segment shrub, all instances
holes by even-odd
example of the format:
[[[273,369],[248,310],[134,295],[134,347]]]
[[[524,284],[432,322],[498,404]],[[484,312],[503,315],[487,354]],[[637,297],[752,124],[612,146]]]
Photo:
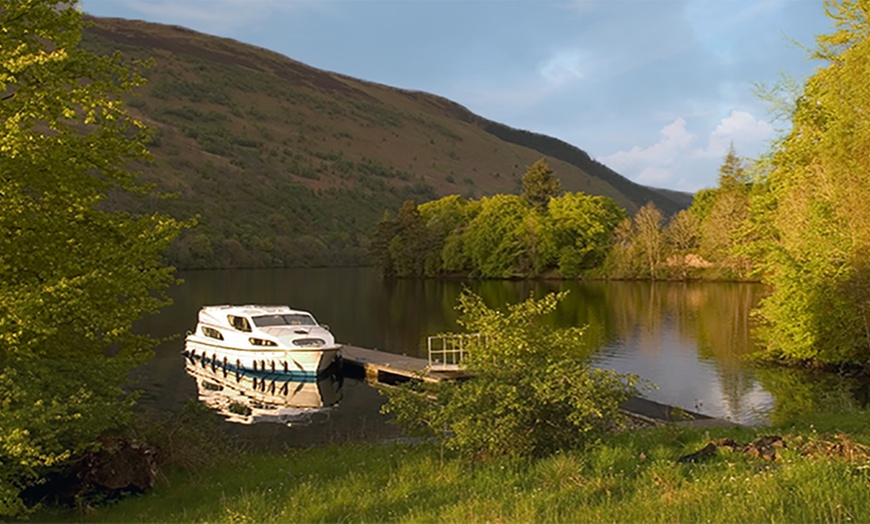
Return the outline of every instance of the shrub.
[[[583,447],[621,424],[619,406],[636,393],[636,377],[592,368],[588,363],[582,328],[554,328],[547,324],[547,317],[567,293],[551,294],[541,299],[532,298],[512,306],[505,312],[488,308],[480,297],[466,291],[459,299],[460,323],[468,332],[483,334],[477,343],[473,337],[464,363],[472,378],[435,384],[412,383],[382,390],[389,400],[383,411],[394,414],[396,423],[411,435],[428,436],[467,457],[480,459],[498,456],[542,456],[562,449]]]

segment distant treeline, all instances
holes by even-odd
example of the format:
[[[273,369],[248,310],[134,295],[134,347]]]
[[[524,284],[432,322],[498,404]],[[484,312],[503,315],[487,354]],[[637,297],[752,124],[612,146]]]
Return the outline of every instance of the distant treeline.
[[[558,180],[542,159],[530,167],[523,178],[522,195],[497,195],[476,200],[467,200],[455,195],[419,205],[407,200],[394,218],[388,214],[380,223],[371,243],[371,251],[377,265],[386,275],[409,276],[430,276],[459,273],[488,278],[528,277],[553,272],[572,277],[599,266],[608,252],[612,229],[627,215],[612,199],[578,193],[563,194]]]
[[[732,148],[720,170],[720,188],[699,192],[691,208],[678,213],[667,220],[654,203],[647,204],[632,218],[610,198],[579,193],[563,193],[555,175],[543,159],[530,167],[523,178],[521,195],[497,195],[476,200],[467,200],[455,195],[417,205],[407,200],[395,216],[387,215],[379,224],[371,243],[373,261],[385,275],[406,277],[462,274],[482,278],[548,277],[575,278],[579,276],[666,279],[746,279],[752,276],[750,259],[736,252],[736,227],[746,217],[751,186],[740,160]]]

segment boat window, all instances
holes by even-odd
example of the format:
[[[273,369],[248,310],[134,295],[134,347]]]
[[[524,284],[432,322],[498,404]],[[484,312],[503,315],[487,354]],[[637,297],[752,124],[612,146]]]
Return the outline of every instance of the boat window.
[[[317,324],[312,315],[301,313],[296,314],[283,314],[256,316],[252,318],[254,325],[258,327],[281,326],[285,325],[298,326],[312,326]]]
[[[210,327],[205,326],[202,328],[203,334],[207,337],[212,338],[220,340],[223,340],[223,336],[219,331],[215,329]]]
[[[246,332],[250,332],[251,328],[248,321],[245,317],[241,317],[230,315],[229,314],[228,319],[231,325],[236,329],[240,331]]]

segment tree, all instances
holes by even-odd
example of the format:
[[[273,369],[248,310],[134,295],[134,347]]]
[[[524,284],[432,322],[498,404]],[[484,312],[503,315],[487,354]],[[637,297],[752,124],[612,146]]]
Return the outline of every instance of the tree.
[[[481,338],[470,338],[470,349],[465,363],[473,378],[463,381],[447,381],[432,385],[413,384],[381,390],[389,398],[384,410],[395,415],[398,423],[410,433],[432,436],[466,457],[482,459],[497,456],[541,456],[563,449],[579,448],[594,442],[596,438],[619,426],[621,420],[620,405],[636,393],[637,377],[589,367],[581,328],[552,328],[545,320],[566,294],[550,294],[540,299],[530,299],[501,311],[488,308],[480,297],[466,291],[459,299],[460,323],[467,332],[481,334]]]
[[[392,218],[391,214],[387,211],[377,225],[376,229],[369,239],[368,246],[368,257],[381,272],[384,276],[392,276],[396,274],[394,262],[390,252],[390,243],[396,235],[398,230],[398,224],[396,220]]]
[[[517,275],[533,276],[543,273],[547,268],[550,261],[548,254],[552,249],[547,245],[546,224],[544,218],[536,208],[532,208],[525,215],[514,233],[519,245],[519,254],[517,262]]]
[[[774,286],[774,292],[763,301],[759,314],[765,322],[765,339],[772,354],[793,359],[867,364],[870,360],[870,271],[867,261],[870,250],[870,181],[866,161],[870,156],[870,128],[867,124],[870,103],[870,1],[826,2],[827,12],[835,21],[837,29],[833,34],[820,36],[815,57],[827,61],[807,82],[793,114],[791,130],[773,156],[767,182],[769,193],[765,194],[764,219],[772,225],[769,237],[764,240],[766,281]]]
[[[723,269],[728,277],[745,277],[750,268],[748,260],[736,252],[743,226],[749,215],[750,202],[749,198],[752,188],[747,171],[732,144],[720,168],[719,187],[713,191],[706,204],[705,215],[700,227],[699,249],[701,256]]]
[[[700,223],[703,223],[709,215],[712,209],[715,199],[717,193],[716,189],[707,188],[697,191],[693,198],[692,204],[689,209],[697,218]]]
[[[667,242],[674,252],[681,254],[688,254],[694,251],[698,248],[699,236],[699,222],[697,217],[691,209],[682,210],[673,217],[669,222],[665,232]]]
[[[136,216],[103,210],[108,191],[144,192],[129,166],[148,159],[146,129],[126,113],[118,97],[143,82],[136,65],[128,70],[119,56],[97,56],[78,47],[84,22],[74,3],[45,0],[0,0],[0,198],[0,361],[0,515],[16,515],[25,510],[18,494],[51,468],[95,445],[97,435],[125,424],[134,397],[121,391],[130,369],[148,359],[154,340],[132,332],[133,322],[169,303],[165,291],[174,281],[174,269],[163,266],[161,254],[183,226],[158,214]]]
[[[649,202],[639,210],[634,219],[636,234],[636,241],[640,255],[645,262],[649,277],[655,280],[659,275],[659,270],[664,250],[664,235],[662,229],[663,216],[653,202]]]
[[[474,205],[466,201],[458,195],[450,195],[434,201],[419,205],[420,215],[426,227],[430,243],[425,262],[425,275],[431,276],[443,271],[462,271],[465,259],[461,252],[462,248],[461,243],[457,244],[456,240],[461,240],[461,234],[471,219],[471,215]],[[448,238],[453,240],[448,247]]]
[[[748,185],[747,170],[745,169],[743,160],[736,154],[736,150],[732,142],[719,170],[719,188],[727,191],[736,188],[743,188]]]
[[[522,179],[522,188],[521,197],[525,203],[542,211],[546,208],[550,198],[559,196],[563,191],[559,180],[544,159],[540,159],[528,168]]]
[[[520,226],[529,209],[516,195],[495,195],[481,199],[480,210],[470,223],[463,236],[464,246],[470,258],[472,267],[484,277],[507,278],[520,275],[519,265],[523,247],[517,232],[523,231]]]
[[[708,262],[704,260],[697,254],[700,231],[699,221],[695,213],[690,209],[684,209],[671,218],[664,232],[666,245],[669,255],[667,260],[670,272],[672,278],[686,279],[692,276],[692,270],[701,267],[709,266]]]
[[[430,251],[428,231],[422,219],[417,205],[412,201],[406,201],[398,212],[395,225],[395,233],[389,243],[388,248],[396,274],[400,276],[423,276],[425,262]]]
[[[636,233],[633,218],[625,217],[616,226],[613,231],[611,245],[604,262],[604,274],[613,278],[629,278],[636,277],[639,272],[637,268],[638,263],[637,248],[635,241]]]
[[[576,277],[581,271],[598,267],[603,261],[610,247],[613,230],[620,221],[626,217],[625,211],[612,199],[600,196],[592,196],[581,193],[567,193],[558,197],[554,197],[549,200],[547,230],[558,261],[560,272],[565,277]]]

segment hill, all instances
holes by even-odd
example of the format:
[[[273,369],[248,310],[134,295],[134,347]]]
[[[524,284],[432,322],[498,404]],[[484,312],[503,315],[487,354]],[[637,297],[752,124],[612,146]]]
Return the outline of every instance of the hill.
[[[364,261],[365,239],[386,211],[395,212],[406,199],[421,202],[453,194],[476,198],[497,193],[517,193],[527,166],[545,157],[566,190],[611,197],[631,212],[651,200],[668,215],[690,204],[691,196],[637,185],[597,162],[580,149],[554,138],[515,129],[486,119],[447,99],[422,92],[403,90],[319,70],[270,51],[178,27],[129,20],[90,18],[94,25],[86,31],[85,46],[102,53],[120,50],[127,59],[152,60],[154,65],[145,72],[150,82],[128,101],[132,113],[153,128],[153,164],[142,166],[143,178],[178,198],[159,200],[115,199],[112,205],[129,210],[159,209],[180,218],[199,216],[199,225],[179,238],[170,254],[173,264],[188,268],[359,264]]]

